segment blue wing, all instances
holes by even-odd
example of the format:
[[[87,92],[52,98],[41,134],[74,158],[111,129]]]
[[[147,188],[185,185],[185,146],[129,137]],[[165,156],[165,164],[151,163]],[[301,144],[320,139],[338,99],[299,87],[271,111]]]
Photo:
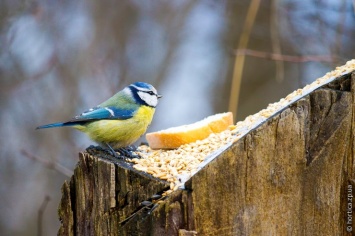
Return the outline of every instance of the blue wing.
[[[122,109],[114,107],[95,107],[77,116],[72,120],[70,120],[74,122],[83,121],[88,121],[106,119],[110,119],[125,120],[133,117],[135,111],[133,108],[132,110]]]
[[[83,124],[87,122],[98,120],[106,119],[117,120],[125,120],[133,117],[134,114],[136,110],[132,109],[133,110],[122,109],[114,107],[97,107],[90,109],[75,117],[71,120],[66,122],[60,123],[56,123],[40,126],[35,129],[38,129],[49,128],[67,126],[71,126]]]

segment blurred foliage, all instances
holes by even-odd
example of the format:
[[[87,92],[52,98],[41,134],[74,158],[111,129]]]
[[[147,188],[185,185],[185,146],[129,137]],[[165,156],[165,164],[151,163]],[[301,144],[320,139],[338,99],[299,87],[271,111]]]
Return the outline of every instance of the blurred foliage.
[[[4,0],[0,3],[0,119],[1,123],[0,136],[0,235],[35,235],[38,231],[38,215],[42,218],[41,222],[43,235],[55,235],[59,226],[56,211],[61,196],[60,189],[77,162],[77,153],[93,143],[80,133],[69,129],[34,131],[36,125],[65,120],[103,101],[130,83],[137,80],[152,83],[164,97],[158,107],[150,132],[199,120],[209,115],[230,109],[237,112],[237,119],[241,120],[283,97],[294,90],[307,84],[339,65],[354,57],[354,3],[350,0],[324,0],[302,1],[291,0],[241,1],[187,1],[120,1],[114,0],[92,1],[36,1]],[[236,57],[243,57],[243,64],[237,65]],[[240,100],[233,105],[231,98]],[[236,90],[232,83],[240,85]],[[243,34],[248,40],[243,42]]]

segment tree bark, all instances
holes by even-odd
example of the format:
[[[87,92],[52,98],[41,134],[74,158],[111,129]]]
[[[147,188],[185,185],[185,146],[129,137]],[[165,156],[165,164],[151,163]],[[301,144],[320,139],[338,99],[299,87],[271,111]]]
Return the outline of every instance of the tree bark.
[[[185,185],[185,190],[177,190],[157,202],[153,200],[153,195],[160,194],[169,188],[169,183],[160,180],[138,171],[121,161],[114,160],[107,156],[84,153],[80,153],[80,160],[69,183],[65,182],[62,188],[63,195],[59,210],[61,225],[58,235],[346,235],[351,226],[354,233],[355,227],[354,210],[352,203],[354,192],[355,167],[354,148],[355,75],[347,74],[305,96],[276,114],[233,144],[193,176]]]

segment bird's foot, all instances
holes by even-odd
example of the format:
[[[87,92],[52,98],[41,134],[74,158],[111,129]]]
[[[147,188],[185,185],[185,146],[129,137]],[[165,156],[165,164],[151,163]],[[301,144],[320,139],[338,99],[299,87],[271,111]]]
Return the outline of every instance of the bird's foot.
[[[121,155],[125,157],[131,159],[136,158],[140,158],[142,157],[138,154],[134,152],[137,150],[137,147],[136,147],[132,145],[130,146],[124,147],[116,149],[115,151],[119,152]]]
[[[137,146],[133,145],[130,145],[124,148],[126,149],[133,152],[136,151],[137,151],[138,147],[137,149]]]
[[[108,144],[106,142],[106,146],[108,147],[108,150],[112,156],[113,155],[115,158],[120,159],[124,159],[125,157],[123,155],[119,156],[115,150]]]
[[[90,146],[86,148],[86,151],[92,155],[96,155],[100,153],[101,152],[107,152],[108,150],[100,146],[98,146],[90,145]]]
[[[91,145],[85,150],[90,154],[96,156],[100,156],[102,157],[108,155],[106,154],[113,156],[118,159],[123,159],[127,158],[123,156],[119,156],[112,148],[112,147],[107,144],[106,143],[106,148],[102,146],[95,146]]]

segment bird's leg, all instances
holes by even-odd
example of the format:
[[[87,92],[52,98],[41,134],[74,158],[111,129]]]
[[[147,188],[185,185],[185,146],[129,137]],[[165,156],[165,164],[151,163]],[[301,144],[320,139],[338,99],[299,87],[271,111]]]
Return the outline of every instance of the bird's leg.
[[[112,147],[107,143],[105,143],[108,148],[113,156],[118,159],[120,158]]]
[[[122,156],[129,157],[130,157],[131,154],[130,151],[123,147],[122,148],[118,148],[117,147],[116,152],[119,152]]]

